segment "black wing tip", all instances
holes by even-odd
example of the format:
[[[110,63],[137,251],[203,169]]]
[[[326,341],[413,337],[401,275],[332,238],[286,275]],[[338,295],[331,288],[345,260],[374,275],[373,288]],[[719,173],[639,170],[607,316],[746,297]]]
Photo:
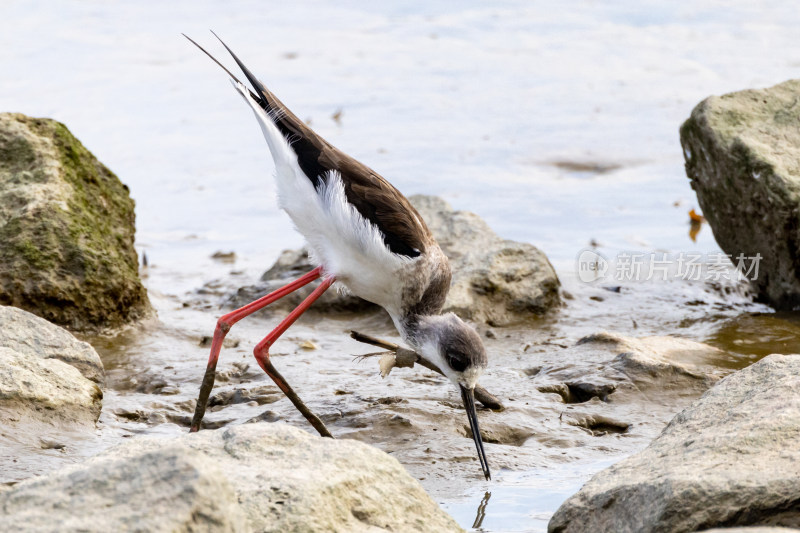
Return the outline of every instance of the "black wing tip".
[[[183,36],[198,48],[229,75],[235,82],[246,87],[242,81],[240,80],[233,74],[217,59],[198,43],[184,33],[181,33]],[[265,102],[261,94],[255,93],[248,88],[251,97],[263,107]],[[241,67],[242,65],[234,55],[233,57]],[[248,80],[252,82],[254,78],[248,76]],[[229,48],[222,43],[226,48],[233,55]],[[245,74],[248,75],[248,71],[245,70]],[[216,36],[212,29],[211,31]],[[255,88],[258,92],[258,87]]]
[[[268,92],[261,82],[257,79],[232,50],[213,30],[209,30],[220,42],[230,54],[260,97],[256,100],[261,102],[262,98],[261,95],[266,95]]]

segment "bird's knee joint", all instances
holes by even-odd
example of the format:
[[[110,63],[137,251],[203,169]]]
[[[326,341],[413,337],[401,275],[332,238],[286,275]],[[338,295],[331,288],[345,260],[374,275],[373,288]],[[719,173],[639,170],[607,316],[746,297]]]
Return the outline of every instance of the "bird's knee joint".
[[[217,329],[223,333],[223,334],[227,334],[230,330],[232,326],[233,325],[229,323],[223,318],[218,319],[217,325]]]
[[[254,348],[253,353],[257,360],[269,360],[269,346],[258,345]]]

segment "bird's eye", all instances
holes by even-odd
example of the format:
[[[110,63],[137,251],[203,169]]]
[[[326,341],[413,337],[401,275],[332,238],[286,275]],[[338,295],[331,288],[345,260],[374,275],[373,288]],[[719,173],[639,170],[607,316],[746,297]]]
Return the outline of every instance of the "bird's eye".
[[[468,362],[467,357],[463,354],[456,352],[448,352],[446,355],[446,361],[450,367],[454,370],[458,372],[463,372],[468,366]]]

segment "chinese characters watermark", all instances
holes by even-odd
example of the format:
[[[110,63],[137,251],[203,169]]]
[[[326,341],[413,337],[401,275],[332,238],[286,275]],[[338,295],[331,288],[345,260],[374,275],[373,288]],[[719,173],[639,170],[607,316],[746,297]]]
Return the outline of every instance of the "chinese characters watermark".
[[[757,280],[762,257],[759,252],[754,255],[692,252],[667,253],[663,252],[638,252],[626,251],[618,253],[611,261],[595,250],[586,249],[580,252],[576,260],[576,268],[579,279],[587,283],[602,281],[635,282],[679,280],[692,281]]]

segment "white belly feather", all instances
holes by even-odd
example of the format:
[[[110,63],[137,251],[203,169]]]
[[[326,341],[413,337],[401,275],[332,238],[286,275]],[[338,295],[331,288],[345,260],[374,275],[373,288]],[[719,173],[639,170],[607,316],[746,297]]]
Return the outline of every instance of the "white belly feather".
[[[296,155],[271,118],[250,96],[246,88],[240,84],[233,84],[252,108],[263,132],[275,164],[279,206],[288,213],[298,231],[307,239],[314,262],[323,266],[326,275],[334,275],[337,281],[357,296],[382,306],[393,315],[400,311],[402,296],[399,291],[398,276],[420,258],[408,258],[392,253],[387,247],[379,230],[362,216],[346,199],[343,183],[338,172],[332,171],[325,178],[319,190],[315,190],[312,183],[299,167]]]

